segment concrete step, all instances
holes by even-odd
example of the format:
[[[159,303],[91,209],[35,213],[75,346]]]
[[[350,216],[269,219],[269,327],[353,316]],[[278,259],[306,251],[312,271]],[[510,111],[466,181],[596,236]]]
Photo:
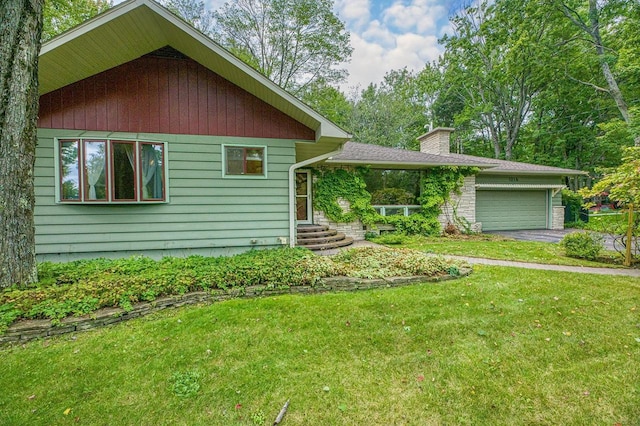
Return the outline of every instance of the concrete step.
[[[346,239],[345,234],[341,233],[336,233],[332,235],[325,236],[298,238],[297,241],[297,245],[304,246],[320,244],[335,242]]]
[[[328,226],[324,225],[298,225],[297,228],[297,233],[300,234],[304,234],[318,232],[326,231],[330,229]]]
[[[316,251],[320,251],[333,249],[348,246],[353,243],[353,239],[350,237],[346,237],[345,239],[329,243],[321,244],[306,245],[302,246],[308,249]]]
[[[297,234],[297,238],[298,240],[318,238],[328,237],[333,236],[338,234],[337,230],[331,229],[327,229],[327,230],[312,232],[299,233]]]

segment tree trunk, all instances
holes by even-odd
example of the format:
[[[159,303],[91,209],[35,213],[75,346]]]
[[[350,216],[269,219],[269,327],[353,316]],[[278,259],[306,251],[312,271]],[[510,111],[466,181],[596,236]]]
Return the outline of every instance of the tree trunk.
[[[34,168],[37,137],[36,130],[39,103],[38,84],[38,57],[41,41],[43,0],[1,0],[0,5],[0,289],[15,284],[25,285],[37,280],[35,252],[34,201]]]
[[[596,0],[589,0],[589,16],[590,34],[593,39],[598,57],[600,58],[601,68],[609,89],[609,93],[614,100],[619,111],[627,125],[631,126],[632,120],[629,110],[622,93],[612,72],[606,59],[605,50],[601,40],[599,17]],[[635,146],[640,146],[640,135],[634,135]]]
[[[606,92],[612,97],[623,119],[627,125],[631,127],[633,119],[615,78],[607,62],[605,49],[603,45],[600,30],[599,14],[597,0],[589,0],[588,22],[585,22],[576,11],[570,8],[565,2],[561,1],[559,3],[560,8],[565,16],[576,26],[590,37],[594,45],[600,62],[603,75],[607,83],[608,89],[600,88],[590,83],[584,83]],[[635,146],[640,147],[640,135],[634,135]]]

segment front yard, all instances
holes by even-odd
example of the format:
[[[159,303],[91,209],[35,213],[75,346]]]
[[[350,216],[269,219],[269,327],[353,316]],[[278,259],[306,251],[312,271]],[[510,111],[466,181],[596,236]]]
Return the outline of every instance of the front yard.
[[[557,265],[596,267],[622,267],[622,258],[617,252],[603,251],[596,261],[567,257],[564,250],[559,244],[528,241],[518,241],[500,236],[487,234],[473,235],[464,235],[445,237],[402,236],[388,234],[372,240],[372,241],[392,247],[400,247],[413,249],[428,253],[486,258]]]
[[[638,279],[477,266],[471,276],[453,281],[363,292],[234,300],[207,306],[167,311],[100,330],[2,349],[3,371],[1,378],[0,416],[4,424],[155,424],[270,425],[287,399],[291,405],[281,425],[403,424],[408,425],[451,424],[634,424],[640,416],[640,283]]]

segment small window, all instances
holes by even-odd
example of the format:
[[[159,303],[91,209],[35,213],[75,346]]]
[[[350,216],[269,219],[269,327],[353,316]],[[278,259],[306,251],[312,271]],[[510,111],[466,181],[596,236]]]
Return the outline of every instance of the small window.
[[[266,147],[260,147],[227,146],[223,146],[224,151],[225,165],[224,171],[226,176],[245,176],[266,177]]]
[[[163,143],[111,140],[77,139],[79,140],[62,140],[58,141],[59,173],[59,201],[64,202],[79,202],[94,203],[117,202],[160,202],[166,200],[165,187],[165,147]]]

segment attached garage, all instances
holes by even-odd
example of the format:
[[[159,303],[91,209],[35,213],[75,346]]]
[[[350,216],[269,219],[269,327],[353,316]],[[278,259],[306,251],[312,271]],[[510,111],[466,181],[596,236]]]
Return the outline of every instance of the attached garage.
[[[483,231],[543,229],[548,229],[549,205],[549,199],[548,190],[491,190],[478,188],[476,194],[476,221],[481,222]]]

